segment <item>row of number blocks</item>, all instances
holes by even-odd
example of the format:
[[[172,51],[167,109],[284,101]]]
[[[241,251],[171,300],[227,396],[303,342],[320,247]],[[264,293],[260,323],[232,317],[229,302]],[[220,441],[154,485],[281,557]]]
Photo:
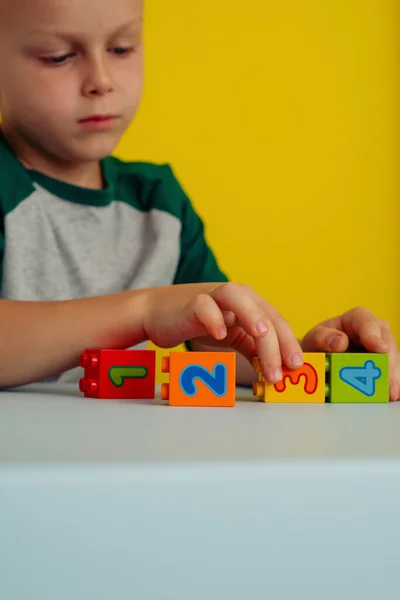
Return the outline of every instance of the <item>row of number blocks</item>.
[[[259,400],[268,403],[384,403],[389,401],[389,358],[387,354],[341,353],[342,354],[304,353],[304,366],[295,370],[283,368],[283,379],[275,384],[266,382],[261,371],[260,359],[254,358],[253,367],[258,380],[253,383],[253,396]],[[169,383],[162,384],[160,396],[174,406],[235,407],[236,387],[236,354],[232,352],[172,352],[169,357],[162,358],[162,373],[169,373]],[[87,397],[110,399],[155,399],[156,354],[155,350],[126,350],[88,349],[81,355],[80,365],[86,371],[79,384],[80,390]]]

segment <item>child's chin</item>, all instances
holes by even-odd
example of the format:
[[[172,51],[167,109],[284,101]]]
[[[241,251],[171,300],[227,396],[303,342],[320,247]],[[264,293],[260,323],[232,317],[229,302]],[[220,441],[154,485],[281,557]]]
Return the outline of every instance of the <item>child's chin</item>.
[[[76,158],[79,158],[80,160],[87,161],[100,160],[110,155],[114,150],[118,142],[119,138],[110,136],[103,139],[94,140],[90,143],[85,143],[81,145],[76,150]]]

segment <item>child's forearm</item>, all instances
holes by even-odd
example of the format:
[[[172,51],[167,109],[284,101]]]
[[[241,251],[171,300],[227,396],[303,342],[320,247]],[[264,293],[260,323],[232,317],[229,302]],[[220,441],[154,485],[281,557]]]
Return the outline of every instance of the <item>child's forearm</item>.
[[[65,301],[39,302],[0,300],[0,387],[9,387],[24,384],[42,379],[79,365],[80,354],[88,347],[104,347],[125,348],[145,340],[146,334],[143,328],[143,319],[145,307],[144,294],[139,290],[92,298]]]

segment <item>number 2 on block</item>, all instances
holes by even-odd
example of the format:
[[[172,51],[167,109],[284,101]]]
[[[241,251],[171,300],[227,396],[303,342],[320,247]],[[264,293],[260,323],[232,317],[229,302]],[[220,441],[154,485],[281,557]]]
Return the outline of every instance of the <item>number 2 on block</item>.
[[[182,391],[188,396],[194,396],[198,391],[195,381],[196,379],[204,383],[216,396],[221,397],[227,393],[227,369],[226,365],[221,363],[214,366],[213,372],[211,372],[201,365],[189,365],[181,373],[179,382]]]

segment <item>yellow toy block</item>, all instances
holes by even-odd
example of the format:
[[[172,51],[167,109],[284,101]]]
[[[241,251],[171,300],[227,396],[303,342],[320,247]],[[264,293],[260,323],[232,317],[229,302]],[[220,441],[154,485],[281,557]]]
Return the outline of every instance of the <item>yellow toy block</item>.
[[[326,358],[325,353],[304,353],[304,365],[298,369],[289,369],[283,366],[283,378],[280,382],[273,384],[266,382],[262,374],[259,358],[255,358],[253,362],[253,367],[258,374],[258,381],[254,382],[253,387],[253,394],[262,401],[269,403],[325,403],[325,378]]]

